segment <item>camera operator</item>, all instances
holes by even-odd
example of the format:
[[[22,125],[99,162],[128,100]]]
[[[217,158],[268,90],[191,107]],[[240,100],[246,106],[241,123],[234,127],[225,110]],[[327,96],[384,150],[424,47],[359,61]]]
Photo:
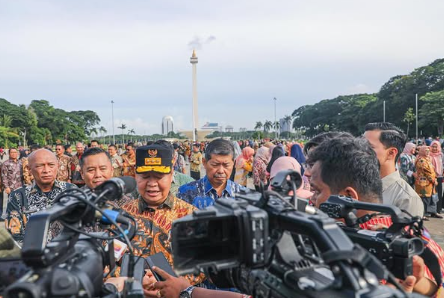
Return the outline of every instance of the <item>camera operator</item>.
[[[34,178],[34,183],[24,186],[13,191],[9,196],[9,201],[7,207],[7,217],[5,221],[6,226],[17,242],[22,242],[24,237],[27,222],[31,214],[51,207],[54,200],[60,193],[69,188],[76,187],[73,184],[56,180],[57,172],[58,168],[56,156],[50,151],[46,149],[40,149],[31,153],[28,158],[28,166]],[[61,232],[62,226],[56,222],[51,225],[48,237],[48,242]]]
[[[307,162],[311,168],[311,179],[310,181],[314,194],[312,199],[317,207],[328,199],[330,195],[335,194],[347,196],[357,200],[369,203],[381,203],[382,182],[379,178],[379,167],[377,158],[375,153],[368,142],[364,139],[349,137],[345,136],[325,141],[311,151]],[[417,259],[414,263],[414,273],[416,280],[414,291],[425,295],[431,295],[437,292],[442,286],[437,287],[433,280],[433,276],[428,269],[422,270],[423,262]],[[442,273],[444,252],[434,241],[430,239],[427,245],[435,254],[440,261]],[[390,225],[390,218],[385,217],[381,218],[373,218],[373,224],[382,223]],[[364,215],[369,211],[362,210],[358,210],[356,215],[359,217]],[[361,228],[369,228],[368,225]]]

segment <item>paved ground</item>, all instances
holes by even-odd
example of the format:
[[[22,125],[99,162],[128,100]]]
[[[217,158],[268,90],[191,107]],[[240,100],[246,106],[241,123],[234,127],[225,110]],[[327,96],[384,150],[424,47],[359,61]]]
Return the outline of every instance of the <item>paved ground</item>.
[[[428,229],[431,234],[433,240],[434,239],[444,250],[444,219],[440,219],[430,218],[430,221],[428,221],[424,222],[425,227]],[[444,215],[444,213],[441,213],[441,215]]]

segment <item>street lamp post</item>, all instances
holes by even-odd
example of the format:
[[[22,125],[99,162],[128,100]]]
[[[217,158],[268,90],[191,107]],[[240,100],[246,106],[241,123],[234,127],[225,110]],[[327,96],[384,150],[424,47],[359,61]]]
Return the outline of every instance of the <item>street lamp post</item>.
[[[115,144],[115,140],[114,127],[114,119],[113,106],[114,102],[115,101],[111,100],[112,108],[112,128],[113,140],[113,144]]]
[[[278,98],[274,97],[274,114],[275,122],[274,120],[275,132],[275,137],[277,140],[277,127],[276,122],[277,124],[276,113],[276,105],[277,99]]]

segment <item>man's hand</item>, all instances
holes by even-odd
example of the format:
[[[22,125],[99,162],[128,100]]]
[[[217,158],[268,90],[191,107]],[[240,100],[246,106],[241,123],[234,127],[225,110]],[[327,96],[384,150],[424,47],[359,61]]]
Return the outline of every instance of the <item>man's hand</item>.
[[[425,274],[425,265],[424,261],[421,257],[417,256],[413,256],[413,276],[416,277],[416,282],[414,286],[414,292],[424,295],[429,296],[435,294],[438,288],[436,284],[436,283],[424,276]]]
[[[124,289],[125,279],[126,281],[127,277],[111,277],[104,282],[106,283],[110,283],[116,286],[117,290],[120,292]]]
[[[156,280],[154,276],[151,271],[152,270],[147,270],[145,275],[143,278],[142,283],[144,295],[144,297],[149,298],[159,298],[158,294],[156,293],[158,292],[154,287]]]
[[[181,277],[174,277],[170,275],[161,269],[157,267],[151,268],[158,274],[163,277],[166,281],[159,281],[154,284],[154,288],[159,291],[158,297],[169,298],[179,298],[180,292],[190,286],[190,284],[185,278]]]
[[[9,195],[11,192],[11,190],[8,186],[6,189],[5,187],[5,192]]]

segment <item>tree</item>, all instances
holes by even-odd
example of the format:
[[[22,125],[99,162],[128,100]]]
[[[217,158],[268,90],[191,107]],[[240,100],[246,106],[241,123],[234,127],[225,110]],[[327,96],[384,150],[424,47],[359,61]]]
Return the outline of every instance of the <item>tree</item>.
[[[256,124],[254,128],[256,130],[260,130],[263,126],[262,122],[261,121],[257,121],[259,122],[256,122]]]
[[[438,137],[443,135],[444,117],[444,90],[440,90],[442,91],[432,92],[428,93],[419,99],[424,103],[419,111],[420,119],[420,124],[424,125],[431,124],[437,128]]]
[[[127,127],[125,124],[121,124],[121,126],[116,128],[123,130],[122,131],[122,143],[125,144],[124,135],[124,129],[128,128]]]
[[[129,131],[128,129],[128,134],[129,134],[131,138],[131,143],[132,141],[132,136],[130,135],[135,134],[135,130],[134,129],[130,129]]]
[[[263,139],[264,137],[264,133],[260,131],[256,131],[252,134],[252,138],[258,140]]]
[[[271,131],[269,130],[273,127],[273,123],[271,121],[267,120],[266,120],[263,125],[264,132],[266,132]]]
[[[415,119],[416,118],[414,113],[413,112],[413,108],[409,107],[411,108],[408,108],[404,115],[404,117],[402,121],[405,123],[407,123],[407,130],[406,134],[408,138],[409,133],[409,129],[410,125]]]

